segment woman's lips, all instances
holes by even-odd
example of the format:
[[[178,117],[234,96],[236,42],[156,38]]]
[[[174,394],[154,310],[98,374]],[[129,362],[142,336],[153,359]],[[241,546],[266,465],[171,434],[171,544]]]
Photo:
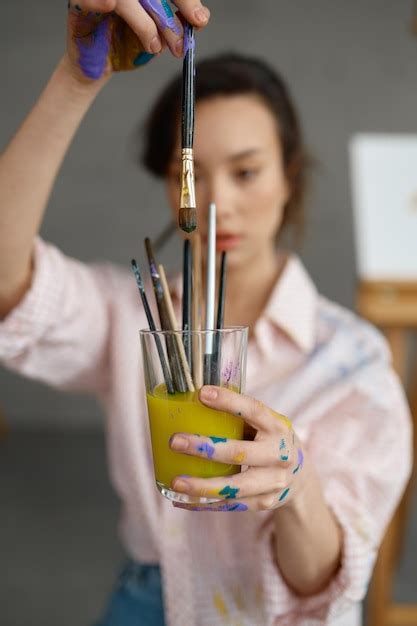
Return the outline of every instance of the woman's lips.
[[[217,234],[216,241],[216,249],[219,251],[226,251],[231,250],[238,246],[242,239],[242,236],[232,235],[221,235]]]
[[[238,246],[241,242],[243,238],[241,235],[237,235],[224,233],[219,233],[219,231],[216,235],[216,251],[228,251],[233,249]],[[202,237],[204,244],[207,244],[207,237],[206,235]]]

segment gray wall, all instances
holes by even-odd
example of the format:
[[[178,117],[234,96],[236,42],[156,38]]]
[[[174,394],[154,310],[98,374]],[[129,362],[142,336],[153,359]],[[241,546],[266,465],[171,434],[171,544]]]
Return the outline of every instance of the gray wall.
[[[224,50],[236,49],[257,54],[271,61],[287,78],[303,119],[308,145],[317,162],[309,213],[309,229],[302,256],[321,291],[329,297],[349,306],[353,305],[355,270],[347,148],[349,136],[358,131],[416,132],[417,103],[417,40],[410,35],[412,0],[383,1],[379,0],[297,0],[243,0],[209,1],[213,16],[211,27],[198,37],[198,56]],[[129,138],[162,85],[181,65],[166,54],[149,68],[126,75],[116,76],[100,96],[88,114],[68,154],[51,199],[42,234],[69,254],[86,261],[104,258],[126,265],[133,254],[138,256],[144,234],[155,235],[169,219],[163,189],[134,165]],[[63,51],[64,42],[66,1],[44,0],[38,6],[29,0],[1,0],[2,16],[0,22],[1,96],[0,141],[4,145],[29,109]],[[58,425],[86,423],[99,419],[99,412],[93,401],[58,394],[0,370],[0,402],[13,424],[50,422]],[[164,259],[175,263],[175,245],[169,245]]]

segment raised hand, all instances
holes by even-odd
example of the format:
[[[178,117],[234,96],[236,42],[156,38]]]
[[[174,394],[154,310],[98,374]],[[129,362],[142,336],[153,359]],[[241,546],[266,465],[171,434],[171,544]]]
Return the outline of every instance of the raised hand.
[[[181,57],[183,52],[183,26],[178,16],[174,14],[168,0],[101,0],[80,0],[80,2],[69,1],[68,6],[68,56],[77,77],[86,80],[97,80],[115,71],[130,70],[147,63],[154,55],[160,53],[167,45],[175,56]],[[209,11],[197,0],[177,0],[176,5],[181,15],[196,27],[204,27],[209,19]]]
[[[171,438],[170,445],[171,449],[182,453],[210,459],[223,463],[247,466],[247,470],[232,476],[213,478],[176,477],[172,484],[173,490],[194,496],[219,497],[224,501],[203,505],[173,504],[178,507],[196,511],[253,511],[272,510],[284,505],[292,499],[301,488],[304,462],[304,453],[300,442],[292,427],[291,421],[253,398],[223,388],[207,386],[200,391],[200,400],[211,408],[241,416],[249,426],[257,431],[254,441],[239,441],[213,437],[205,437],[187,433],[177,433]]]

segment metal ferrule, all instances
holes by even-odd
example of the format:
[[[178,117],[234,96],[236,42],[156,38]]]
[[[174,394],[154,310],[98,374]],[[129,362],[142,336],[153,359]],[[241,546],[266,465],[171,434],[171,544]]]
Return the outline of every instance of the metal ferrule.
[[[195,190],[194,169],[193,148],[184,148],[182,151],[182,162],[181,185],[180,208],[196,208]]]

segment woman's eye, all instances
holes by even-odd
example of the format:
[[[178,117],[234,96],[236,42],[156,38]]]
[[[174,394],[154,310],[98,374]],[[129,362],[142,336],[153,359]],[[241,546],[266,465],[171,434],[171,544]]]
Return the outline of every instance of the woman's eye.
[[[257,173],[257,170],[253,169],[246,168],[242,168],[236,171],[236,177],[240,180],[244,181],[249,180],[255,177]]]

